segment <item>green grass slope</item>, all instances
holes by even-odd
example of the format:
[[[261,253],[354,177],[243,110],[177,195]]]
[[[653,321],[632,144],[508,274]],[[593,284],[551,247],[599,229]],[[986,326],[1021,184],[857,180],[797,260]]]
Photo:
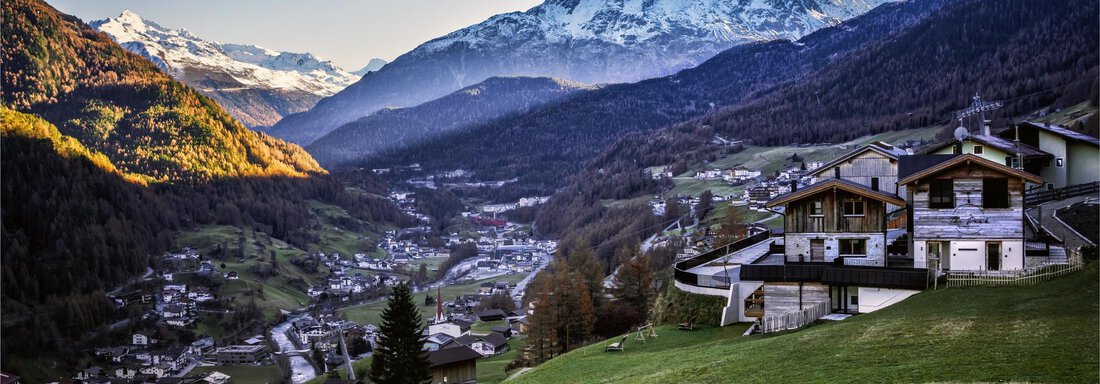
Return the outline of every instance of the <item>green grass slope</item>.
[[[740,337],[744,327],[704,328],[691,333],[664,327],[659,328],[660,337],[643,345],[628,339],[625,353],[602,353],[603,348],[609,341],[570,352],[519,376],[514,383],[634,383],[827,382],[1096,382],[1100,376],[1097,365],[1098,357],[1098,274],[1095,262],[1082,272],[1034,286],[951,289],[921,293],[891,307],[838,322],[823,322],[805,329],[764,336]]]

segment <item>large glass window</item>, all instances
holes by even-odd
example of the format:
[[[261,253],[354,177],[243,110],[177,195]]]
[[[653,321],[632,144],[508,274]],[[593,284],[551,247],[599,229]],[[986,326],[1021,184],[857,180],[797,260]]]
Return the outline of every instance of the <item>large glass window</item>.
[[[864,216],[864,202],[859,199],[846,199],[843,203],[843,215],[848,216]]]
[[[866,255],[866,239],[839,239],[839,253],[842,255]]]

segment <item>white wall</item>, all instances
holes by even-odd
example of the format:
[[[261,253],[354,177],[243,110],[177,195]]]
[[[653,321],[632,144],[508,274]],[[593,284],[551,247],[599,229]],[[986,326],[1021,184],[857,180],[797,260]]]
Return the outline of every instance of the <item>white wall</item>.
[[[897,303],[921,291],[896,289],[858,287],[858,294],[859,300],[858,311],[861,313],[867,313],[875,311]]]
[[[985,241],[951,241],[949,252],[951,270],[982,270],[986,269],[985,250]]]
[[[987,270],[986,241],[950,241],[950,262],[947,269],[954,270]],[[1015,270],[1024,268],[1024,248],[1022,240],[1000,240],[1002,257],[998,270]],[[966,251],[962,249],[976,249],[976,251]]]

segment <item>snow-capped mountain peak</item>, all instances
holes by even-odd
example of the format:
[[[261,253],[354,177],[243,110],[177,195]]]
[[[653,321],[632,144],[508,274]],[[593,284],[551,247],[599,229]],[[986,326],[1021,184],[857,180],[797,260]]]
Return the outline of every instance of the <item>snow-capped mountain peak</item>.
[[[329,61],[321,59],[310,53],[296,53],[276,51],[253,45],[225,44],[216,41],[203,39],[182,28],[165,28],[129,10],[125,10],[116,18],[101,20],[90,23],[92,27],[106,33],[125,48],[147,58],[178,79],[185,79],[188,71],[212,72],[223,73],[246,87],[302,92],[320,96],[327,96],[335,93],[358,80],[360,76],[350,73]]]

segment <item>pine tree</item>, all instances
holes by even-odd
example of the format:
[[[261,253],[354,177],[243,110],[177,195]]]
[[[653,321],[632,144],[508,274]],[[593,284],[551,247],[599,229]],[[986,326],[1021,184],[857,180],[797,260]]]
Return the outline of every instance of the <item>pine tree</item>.
[[[430,364],[423,349],[425,338],[421,332],[423,321],[406,284],[400,284],[394,288],[386,308],[383,312],[377,348],[374,354],[369,376],[371,382],[383,384],[418,384],[431,380]]]

